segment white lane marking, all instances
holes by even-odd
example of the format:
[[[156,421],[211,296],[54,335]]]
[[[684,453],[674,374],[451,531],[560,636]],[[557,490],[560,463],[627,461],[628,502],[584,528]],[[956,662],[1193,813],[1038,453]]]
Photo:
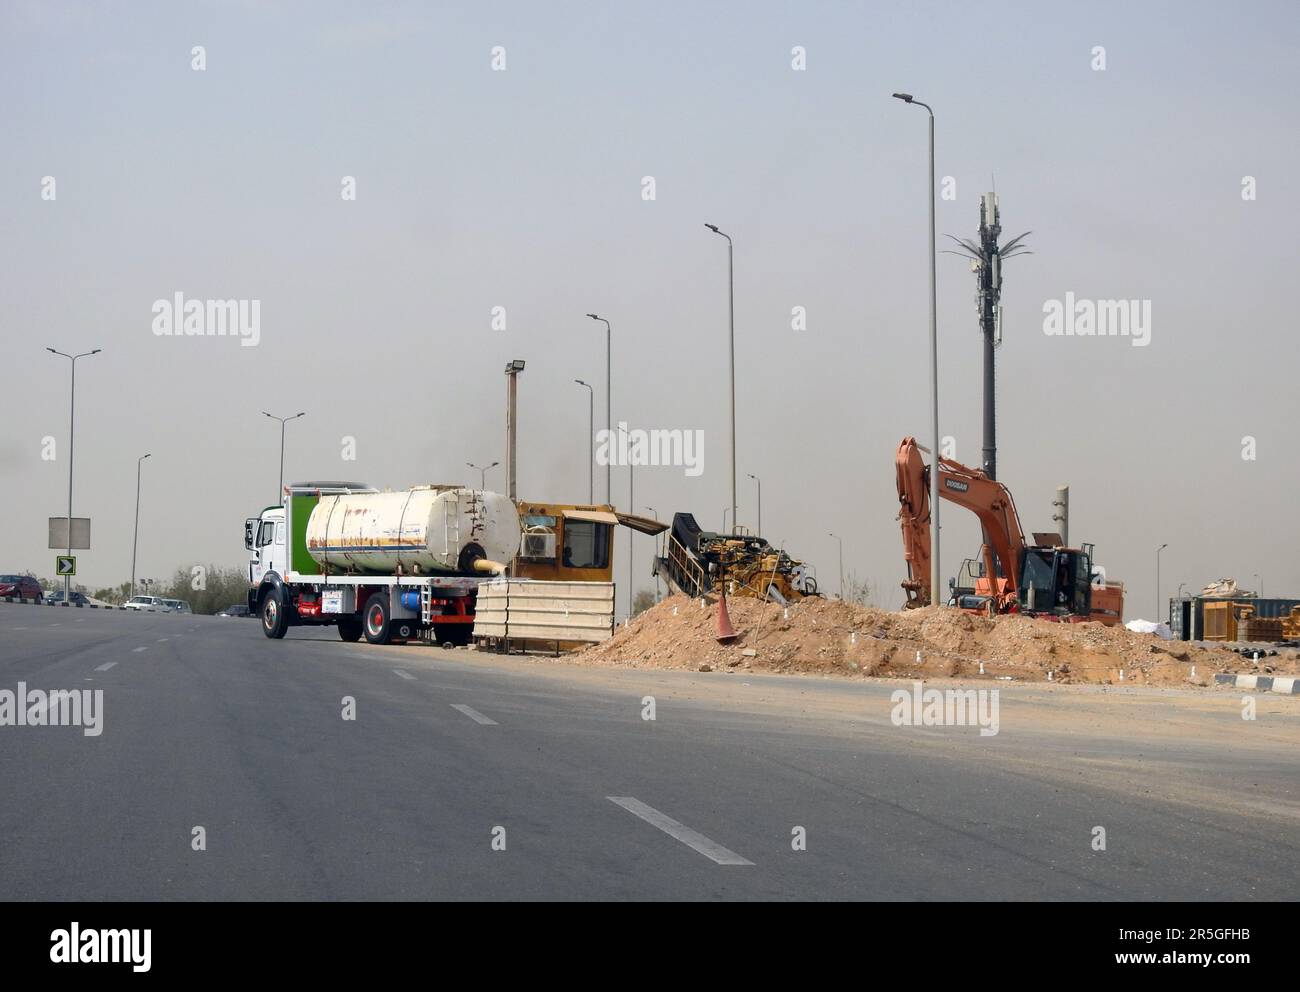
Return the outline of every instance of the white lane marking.
[[[414,680],[416,677],[401,669],[393,669],[392,671],[401,678],[409,680]]]
[[[156,643],[162,643],[166,642],[170,639],[168,638],[161,638],[156,641]]]
[[[141,646],[133,649],[133,653],[137,653],[145,651],[148,649],[146,646]]]
[[[108,670],[115,666],[116,666],[117,662],[111,661],[95,668],[95,671],[99,672],[103,672]]]
[[[606,798],[712,860],[720,865],[753,865],[753,863],[633,797],[617,797],[611,796]]]
[[[481,725],[498,725],[497,722],[485,716],[466,704],[451,704],[452,708],[471,718]]]

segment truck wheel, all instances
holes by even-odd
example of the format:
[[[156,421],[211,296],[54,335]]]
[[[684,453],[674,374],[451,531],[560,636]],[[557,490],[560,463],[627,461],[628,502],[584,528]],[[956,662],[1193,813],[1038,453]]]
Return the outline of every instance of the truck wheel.
[[[339,619],[337,626],[339,634],[342,640],[346,642],[355,642],[359,640],[363,632],[363,624],[361,619],[356,617],[343,617]]]
[[[366,604],[364,614],[364,633],[368,642],[374,644],[387,644],[390,640],[390,624],[387,594],[381,591],[371,595]]]
[[[278,639],[283,638],[287,629],[287,618],[280,595],[275,589],[270,589],[264,597],[261,606],[261,617],[264,634],[267,638]]]

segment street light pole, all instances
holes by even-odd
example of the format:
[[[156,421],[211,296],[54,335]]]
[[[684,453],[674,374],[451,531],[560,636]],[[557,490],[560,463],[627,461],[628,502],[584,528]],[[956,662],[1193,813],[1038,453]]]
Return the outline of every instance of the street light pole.
[[[1160,554],[1168,545],[1167,541],[1159,547],[1156,552],[1156,588],[1157,608],[1155,616],[1157,624],[1159,622],[1161,598],[1160,597]]]
[[[499,461],[495,461],[487,466],[480,466],[473,463],[466,463],[469,468],[480,471],[481,475],[480,491],[486,491],[486,486],[485,479],[486,471],[499,465]]]
[[[133,548],[131,577],[130,596],[134,596],[138,540],[138,527],[140,500],[142,462],[152,455],[148,453],[138,458],[137,464],[137,495],[135,515],[135,524],[133,540]]]
[[[277,499],[283,499],[283,473],[285,442],[285,427],[288,421],[299,418],[305,415],[305,412],[300,412],[292,416],[284,418],[278,417],[265,411],[261,411],[267,416],[272,419],[279,421],[281,426],[280,466],[279,485]]]
[[[633,530],[630,526],[628,530],[629,546],[629,556],[628,569],[629,573],[628,596],[628,619],[632,617],[633,603],[633,587],[634,579],[633,556],[634,552],[633,541]],[[628,461],[629,475],[629,513],[635,513],[634,494],[634,468],[633,461],[630,457]],[[619,431],[628,435],[630,444],[630,434],[620,421]]]
[[[47,346],[47,351],[70,360],[71,366],[69,444],[68,460],[69,464],[68,506],[67,521],[67,549],[66,554],[70,557],[72,553],[73,474],[74,433],[75,417],[75,363],[78,358],[85,357],[100,353],[101,349],[94,349],[89,352],[69,355]],[[64,605],[70,604],[70,594],[71,576],[65,574]]]
[[[588,436],[589,458],[589,504],[594,505],[594,464],[595,460],[594,421],[594,387],[582,380],[575,378],[574,382],[588,389],[589,393],[589,432]]]
[[[612,418],[611,414],[612,406],[611,400],[612,380],[612,333],[610,321],[593,313],[587,313],[588,318],[605,323],[607,331],[607,370],[606,393],[607,417],[606,430],[607,444],[612,446],[614,442]],[[607,478],[607,503],[613,506],[612,493],[612,458],[607,458],[606,472]]]
[[[757,485],[757,535],[761,537],[763,533],[761,518],[761,480],[755,475],[751,473],[747,473],[748,477],[755,480]]]
[[[705,223],[706,228],[726,239],[728,243],[729,303],[729,354],[730,376],[730,434],[731,448],[730,467],[731,501],[733,528],[737,524],[736,445],[735,386],[734,331],[734,247],[731,237],[714,225]]]
[[[893,97],[924,108],[929,116],[929,222],[930,308],[930,348],[933,462],[930,481],[931,545],[931,604],[937,604],[940,596],[940,498],[938,489],[940,440],[938,422],[937,329],[937,309],[935,227],[935,163],[934,114],[932,108],[907,93],[893,93]]]
[[[839,596],[842,601],[843,598],[843,587],[844,583],[843,570],[843,543],[842,538],[832,533],[827,534],[838,541],[839,549]]]
[[[727,515],[730,511],[731,507],[723,507],[722,526],[722,533],[727,534]]]

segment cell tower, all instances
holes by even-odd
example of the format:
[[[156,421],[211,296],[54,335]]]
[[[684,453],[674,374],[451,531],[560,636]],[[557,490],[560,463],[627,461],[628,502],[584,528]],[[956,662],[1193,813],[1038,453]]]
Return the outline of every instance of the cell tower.
[[[981,196],[979,236],[978,242],[948,235],[962,250],[950,252],[969,258],[977,283],[976,306],[984,342],[984,384],[983,451],[982,469],[990,479],[996,479],[995,354],[995,348],[1001,344],[1001,313],[1002,261],[1019,254],[1032,254],[1022,243],[1029,231],[1000,246],[998,242],[1001,232],[1000,216],[997,193],[989,192]]]

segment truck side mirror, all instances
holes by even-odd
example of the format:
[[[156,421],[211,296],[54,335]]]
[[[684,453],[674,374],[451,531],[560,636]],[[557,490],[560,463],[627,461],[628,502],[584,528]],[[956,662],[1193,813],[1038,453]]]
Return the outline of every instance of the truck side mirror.
[[[245,522],[245,536],[244,541],[246,550],[252,551],[254,545],[254,541],[258,522],[258,518],[248,518]]]

